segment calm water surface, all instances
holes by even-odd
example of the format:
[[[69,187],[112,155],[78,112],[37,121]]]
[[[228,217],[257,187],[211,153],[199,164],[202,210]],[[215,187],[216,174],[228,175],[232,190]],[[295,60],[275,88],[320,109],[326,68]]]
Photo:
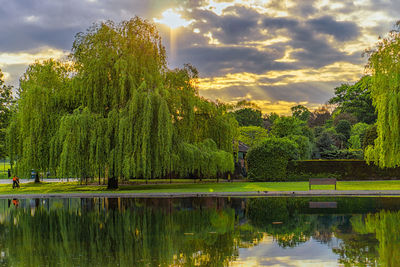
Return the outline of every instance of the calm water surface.
[[[400,198],[370,198],[193,198],[177,199],[90,198],[56,199],[0,199],[0,266],[7,266],[400,266]]]

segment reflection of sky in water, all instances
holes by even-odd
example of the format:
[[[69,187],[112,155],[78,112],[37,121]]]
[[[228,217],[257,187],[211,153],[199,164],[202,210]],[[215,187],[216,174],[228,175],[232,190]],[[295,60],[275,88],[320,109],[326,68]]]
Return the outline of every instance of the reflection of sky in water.
[[[316,240],[312,239],[293,248],[285,248],[279,247],[277,243],[274,242],[272,236],[267,236],[257,245],[250,248],[239,248],[239,256],[237,261],[231,263],[231,266],[244,266],[248,267],[253,266],[322,266],[338,266],[338,256],[332,252],[332,247],[337,247],[341,241],[333,237],[329,244],[323,244]]]

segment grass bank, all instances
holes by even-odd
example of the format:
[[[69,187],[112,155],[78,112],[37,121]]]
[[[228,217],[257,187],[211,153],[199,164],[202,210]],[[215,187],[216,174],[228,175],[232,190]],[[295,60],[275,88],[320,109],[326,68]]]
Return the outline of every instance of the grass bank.
[[[0,185],[0,194],[35,194],[58,193],[110,193],[114,192],[123,193],[179,193],[230,192],[276,191],[308,191],[308,182],[250,182],[218,183],[198,183],[176,184],[161,184],[121,185],[118,190],[107,190],[106,186],[102,185],[80,185],[76,182],[65,183],[61,182],[59,183],[43,183],[37,184],[33,183],[21,184],[21,188],[16,189],[12,189],[11,183]],[[400,190],[400,180],[393,180],[389,181],[341,181],[337,183],[337,190]],[[327,190],[335,188],[329,184],[328,186],[313,186],[313,189]]]

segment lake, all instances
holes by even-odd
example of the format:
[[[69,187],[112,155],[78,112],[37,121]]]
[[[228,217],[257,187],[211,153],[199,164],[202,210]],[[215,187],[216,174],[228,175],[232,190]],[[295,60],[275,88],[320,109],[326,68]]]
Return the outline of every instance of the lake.
[[[400,198],[388,197],[365,197],[361,198],[347,197],[328,198],[324,197],[270,197],[266,198],[156,198],[151,199],[131,198],[74,198],[30,199],[0,199],[0,266],[7,266],[354,266],[400,266]]]

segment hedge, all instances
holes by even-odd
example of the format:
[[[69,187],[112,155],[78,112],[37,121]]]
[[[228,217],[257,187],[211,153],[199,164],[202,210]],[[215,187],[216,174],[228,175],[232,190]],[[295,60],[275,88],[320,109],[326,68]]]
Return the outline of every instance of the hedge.
[[[287,166],[287,180],[306,180],[309,178],[325,176],[326,177],[335,177],[340,180],[369,180],[400,179],[400,168],[391,168],[381,169],[374,165],[369,165],[363,160],[295,160],[289,162]]]
[[[299,151],[298,150],[298,145],[293,141],[286,137],[282,138],[270,137],[265,139],[260,143],[252,147],[249,151],[247,155],[248,170],[249,178],[253,180],[264,181],[273,181],[284,180],[286,176],[287,165],[289,160],[294,158],[298,158]]]

